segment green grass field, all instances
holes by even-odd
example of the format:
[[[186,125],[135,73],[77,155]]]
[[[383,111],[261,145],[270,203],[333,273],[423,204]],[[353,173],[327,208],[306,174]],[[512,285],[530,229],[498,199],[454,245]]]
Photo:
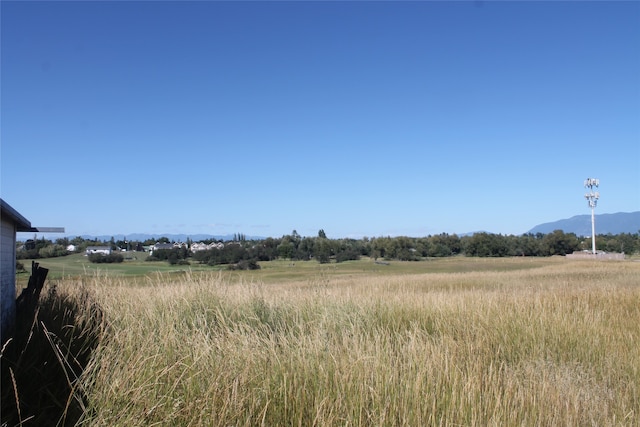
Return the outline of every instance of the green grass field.
[[[351,275],[372,274],[387,275],[456,272],[491,271],[504,271],[539,267],[564,261],[562,258],[487,258],[451,257],[449,258],[437,258],[421,261],[393,261],[377,263],[368,258],[340,263],[321,264],[315,261],[297,261],[279,260],[259,263],[261,270],[238,273],[245,277],[250,277],[256,280],[273,281],[302,279],[309,276],[326,275]],[[130,252],[124,262],[112,264],[96,264],[89,262],[88,258],[81,254],[74,254],[69,256],[34,260],[42,266],[49,269],[49,278],[56,279],[66,277],[95,276],[143,276],[160,273],[195,272],[205,272],[225,270],[226,266],[217,266],[213,267],[192,262],[191,265],[171,265],[166,262],[146,262],[147,254]],[[30,273],[31,260],[23,260],[26,272],[19,275],[20,280],[26,282]]]
[[[159,273],[172,273],[186,271],[211,271],[217,269],[215,268],[196,264],[183,266],[173,266],[165,262],[146,262],[147,253],[140,253],[132,252],[125,255],[126,259],[122,263],[106,264],[97,264],[89,262],[88,258],[82,254],[74,254],[63,257],[40,259],[34,260],[43,267],[49,269],[48,277],[52,279],[59,279],[64,277],[101,276],[117,277],[122,276],[142,276]],[[32,260],[21,260],[27,272],[19,273],[18,278],[19,284],[26,284],[30,273]]]
[[[22,359],[6,396],[3,392],[3,416],[14,425],[25,419],[62,421],[57,425],[120,426],[278,426],[489,426],[640,426],[640,261],[570,261],[563,258],[451,258],[380,265],[368,259],[338,264],[278,261],[262,263],[259,271],[217,271],[202,266],[180,267],[131,261],[108,273],[90,274],[80,257],[71,257],[42,265],[53,270],[41,304],[40,319],[27,333],[32,348],[43,330],[47,339],[36,354],[47,355],[54,337],[56,359],[48,359],[48,369],[40,370]],[[55,371],[64,365],[66,393],[35,376]],[[34,406],[29,399],[33,383],[39,396],[56,395],[48,411]],[[11,400],[24,400],[19,413],[11,407]]]

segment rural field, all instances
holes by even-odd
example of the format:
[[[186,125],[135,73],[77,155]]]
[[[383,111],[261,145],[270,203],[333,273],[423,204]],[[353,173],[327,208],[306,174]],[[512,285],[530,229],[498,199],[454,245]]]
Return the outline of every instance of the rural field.
[[[115,426],[432,426],[599,426],[640,426],[640,261],[569,261],[562,257],[489,259],[459,257],[415,262],[377,264],[367,259],[337,264],[279,261],[262,263],[260,271],[218,271],[196,266],[153,272],[134,260],[121,271],[87,273],[79,266],[68,274],[53,274],[42,294],[39,322],[33,322],[32,335],[43,331],[72,392],[54,399],[61,410],[59,425]],[[11,414],[19,421],[40,419],[34,404],[26,400]],[[16,372],[11,395],[19,402],[25,386]],[[59,323],[63,319],[57,335],[46,322]]]

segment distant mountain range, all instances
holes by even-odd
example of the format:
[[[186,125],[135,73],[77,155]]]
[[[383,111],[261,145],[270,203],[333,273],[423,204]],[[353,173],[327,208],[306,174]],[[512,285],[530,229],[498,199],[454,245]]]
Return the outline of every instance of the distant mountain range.
[[[640,211],[627,213],[623,212],[610,214],[599,214],[595,215],[596,234],[611,234],[630,233],[634,234],[640,232]],[[557,230],[561,230],[566,233],[573,233],[579,236],[591,236],[591,214],[586,214],[537,225],[526,233],[538,233],[547,234]],[[234,234],[220,235],[198,234],[152,234],[137,233],[128,235],[118,234],[112,236],[116,240],[144,241],[150,239],[158,239],[162,237],[167,237],[172,241],[185,242],[188,238],[195,242],[210,239],[215,239],[225,241],[230,241],[234,239]],[[86,239],[96,239],[106,241],[111,239],[112,235],[94,236],[81,236]],[[246,236],[246,240],[262,240],[266,237],[258,236]],[[468,236],[481,232],[477,231],[463,234],[457,234],[461,237]]]
[[[195,242],[204,240],[213,239],[225,241],[229,241],[233,240],[235,236],[233,234],[221,235],[199,234],[155,234],[133,233],[131,234],[100,235],[101,236],[84,235],[80,236],[84,239],[97,239],[101,241],[108,241],[113,237],[116,241],[120,240],[135,241],[143,241],[151,239],[158,239],[162,237],[166,237],[173,242],[186,242],[188,238]],[[253,236],[244,236],[248,240],[261,240],[265,237]]]
[[[601,214],[596,214],[596,234],[611,234],[630,233],[634,234],[640,232],[640,211],[627,213]],[[155,234],[139,233],[121,234],[109,235],[81,235],[85,239],[97,239],[101,241],[109,241],[112,237],[116,240],[143,241],[165,237],[171,241],[180,242],[186,242],[188,238],[195,242],[211,239],[230,241],[234,239],[234,234],[221,235],[199,234]],[[579,236],[591,236],[591,214],[585,214],[552,222],[540,224],[530,229],[527,233],[538,233],[547,234],[557,230],[561,230],[566,233],[574,233]],[[244,236],[248,240],[264,240],[264,236]],[[459,234],[459,237],[470,236],[481,231]],[[18,240],[23,241],[32,237],[25,235],[18,236]],[[46,237],[54,240],[63,236],[51,234]],[[71,238],[76,236],[67,235]]]
[[[634,234],[640,232],[640,211],[627,213],[601,214],[595,214],[595,228],[596,234],[613,234],[630,233]],[[540,233],[547,234],[557,230],[561,230],[566,233],[574,233],[579,236],[591,236],[591,214],[573,216],[570,218],[547,223],[540,224],[532,228],[528,233]]]

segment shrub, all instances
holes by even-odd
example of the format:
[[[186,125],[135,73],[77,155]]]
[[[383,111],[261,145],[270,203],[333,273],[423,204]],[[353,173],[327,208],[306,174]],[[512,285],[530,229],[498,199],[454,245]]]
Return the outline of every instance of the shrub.
[[[39,250],[37,249],[24,249],[26,250],[17,251],[16,254],[16,259],[39,259],[40,257]]]
[[[95,253],[88,256],[89,261],[93,263],[119,263],[123,262],[124,258],[121,254],[117,253],[113,253],[108,255],[104,255],[97,253]]]
[[[350,248],[343,251],[338,252],[336,255],[336,262],[340,263],[341,262],[351,260],[359,260],[360,258],[360,253],[355,250],[356,249]]]
[[[184,259],[180,259],[175,256],[171,255],[170,255],[168,259],[168,263],[171,265],[190,265],[190,263],[188,260]]]
[[[56,244],[52,245],[49,245],[39,249],[39,256],[42,258],[47,258],[64,256],[68,255],[68,252],[64,246]]]
[[[185,248],[174,248],[172,249],[160,249],[154,250],[152,255],[147,258],[147,261],[168,261],[172,265],[178,264],[182,264],[181,260],[186,260],[190,255],[189,251]]]
[[[255,259],[250,259],[252,260],[240,260],[238,263],[229,265],[229,269],[232,270],[257,270],[261,268],[260,266]]]

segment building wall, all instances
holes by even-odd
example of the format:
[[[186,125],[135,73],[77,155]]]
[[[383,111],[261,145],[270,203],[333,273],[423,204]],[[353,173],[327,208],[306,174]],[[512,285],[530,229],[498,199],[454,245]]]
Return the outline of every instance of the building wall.
[[[16,226],[14,222],[6,220],[2,217],[0,235],[0,320],[1,324],[0,333],[0,343],[9,337],[14,326],[15,320],[16,294],[15,269],[16,251],[15,253],[16,239]]]

